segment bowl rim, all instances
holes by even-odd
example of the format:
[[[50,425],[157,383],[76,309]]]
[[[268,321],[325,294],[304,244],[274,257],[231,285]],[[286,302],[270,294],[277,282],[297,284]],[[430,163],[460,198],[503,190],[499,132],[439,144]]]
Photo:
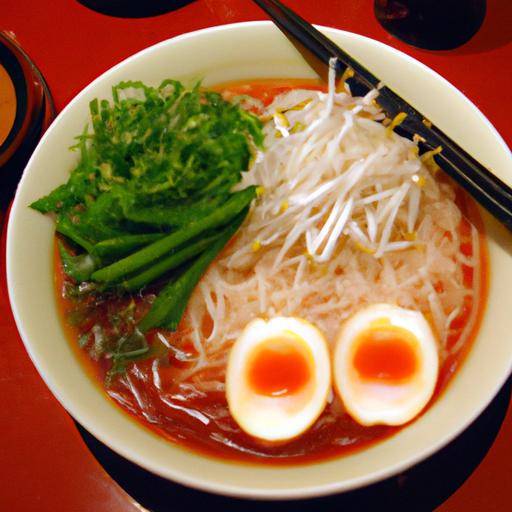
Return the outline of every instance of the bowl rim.
[[[57,399],[72,416],[98,439],[126,458],[152,472],[190,487],[206,491],[235,497],[265,499],[296,499],[316,497],[350,490],[377,482],[407,469],[430,456],[449,443],[468,427],[486,408],[512,372],[512,359],[510,363],[508,373],[502,375],[494,392],[475,408],[472,415],[468,417],[453,430],[435,443],[403,459],[401,463],[375,471],[362,478],[345,479],[341,483],[336,481],[297,489],[253,489],[245,488],[225,482],[222,486],[215,482],[185,474],[175,468],[170,472],[168,467],[165,474],[145,457],[140,451],[133,451],[119,443],[113,442],[104,428],[97,425],[93,414],[69,401],[69,397],[59,387],[43,361],[39,359],[37,353],[25,331],[18,305],[13,273],[14,249],[12,239],[18,206],[17,195],[13,203],[7,227],[7,278],[10,303],[19,332],[29,356],[46,384]],[[27,164],[26,169],[30,169],[38,159],[39,149],[47,140],[62,118],[72,111],[78,101],[120,68],[143,57],[148,53],[157,51],[162,47],[202,35],[222,31],[244,28],[275,27],[271,21],[249,21],[204,28],[165,40],[143,49],[116,64],[100,75],[77,94],[61,112],[42,138],[38,147]],[[367,42],[396,56],[410,65],[418,66],[442,83],[443,87],[462,97],[470,108],[478,114],[482,123],[493,133],[495,141],[508,150],[507,145],[494,127],[479,109],[460,91],[435,71],[412,57],[379,41],[354,33],[330,27],[318,26],[320,30]],[[28,176],[24,173],[19,187],[22,188]]]

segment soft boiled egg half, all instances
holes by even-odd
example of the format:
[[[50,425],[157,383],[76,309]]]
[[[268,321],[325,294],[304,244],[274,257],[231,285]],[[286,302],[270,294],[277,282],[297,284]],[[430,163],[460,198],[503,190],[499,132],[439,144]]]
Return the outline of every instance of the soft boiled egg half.
[[[428,403],[435,389],[439,367],[438,347],[435,337],[429,324],[421,313],[386,304],[375,304],[361,310],[347,320],[341,329],[336,343],[333,364],[335,387],[348,413],[359,423],[366,426],[377,424],[400,425],[412,420]]]
[[[276,317],[269,320],[255,319],[248,324],[231,349],[227,367],[226,380],[226,390],[228,405],[232,416],[243,430],[254,437],[270,442],[282,442],[290,440],[305,432],[315,421],[324,410],[331,387],[331,374],[330,357],[326,341],[321,332],[313,325],[302,319],[289,317]]]

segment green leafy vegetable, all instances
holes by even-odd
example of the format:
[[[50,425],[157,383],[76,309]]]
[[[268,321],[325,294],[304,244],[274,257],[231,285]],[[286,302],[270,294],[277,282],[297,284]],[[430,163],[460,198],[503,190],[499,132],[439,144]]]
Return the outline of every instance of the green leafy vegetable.
[[[138,360],[147,355],[150,350],[150,348],[144,335],[136,328],[130,335],[124,335],[118,339],[116,350],[110,353],[112,360],[112,366],[107,374],[107,382],[111,383],[114,377],[124,373],[128,364],[132,361]]]
[[[64,269],[65,273],[77,281],[81,282],[89,279],[94,271],[96,266],[94,258],[88,253],[81,254],[74,256],[67,251],[63,243],[59,241],[58,245],[59,253]]]
[[[256,149],[263,144],[262,126],[258,118],[237,105],[225,101],[219,93],[202,90],[199,84],[189,89],[178,81],[165,80],[156,89],[135,81],[121,82],[112,89],[112,101],[95,99],[90,104],[92,131],[86,126],[72,149],[80,152],[80,159],[66,183],[30,205],[34,210],[55,215],[56,229],[66,243],[59,242],[59,252],[66,274],[77,283],[77,290],[69,294],[85,305],[88,295],[138,293],[147,286],[163,287],[147,315],[136,321],[131,319],[129,328],[120,330],[117,338],[95,325],[93,334],[82,333],[81,344],[93,343],[96,356],[108,354],[112,361],[111,376],[121,373],[128,362],[147,355],[150,350],[144,333],[155,326],[176,330],[193,289],[209,264],[240,226],[256,193],[255,187],[232,191],[250,165]]]

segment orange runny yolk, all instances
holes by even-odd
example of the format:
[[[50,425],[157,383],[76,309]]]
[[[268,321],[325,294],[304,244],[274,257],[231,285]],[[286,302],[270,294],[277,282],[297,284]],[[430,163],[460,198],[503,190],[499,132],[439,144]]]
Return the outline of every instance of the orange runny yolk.
[[[303,351],[294,343],[284,337],[268,340],[261,346],[257,348],[249,364],[248,371],[248,379],[251,389],[259,394],[274,397],[291,395],[299,391],[307,384],[311,377],[310,365]]]
[[[388,384],[398,384],[412,377],[417,371],[419,364],[416,350],[417,340],[413,334],[402,328],[390,325],[380,325],[363,330],[356,340],[356,348],[353,358],[353,365],[360,378],[369,381],[376,381]]]

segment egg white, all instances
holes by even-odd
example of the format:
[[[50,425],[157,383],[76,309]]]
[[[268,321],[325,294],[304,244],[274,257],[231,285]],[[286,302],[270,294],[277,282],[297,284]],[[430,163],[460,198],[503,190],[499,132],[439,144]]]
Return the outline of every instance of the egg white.
[[[289,317],[276,317],[269,320],[255,319],[249,323],[232,347],[228,361],[226,377],[226,394],[230,413],[241,428],[253,437],[270,442],[283,442],[295,438],[307,430],[324,410],[332,384],[329,352],[324,336],[315,326],[302,319]],[[309,362],[310,374],[309,381],[295,393],[283,396],[272,396],[260,394],[251,387],[248,377],[248,372],[251,354],[268,341],[283,336],[293,341]]]
[[[401,425],[411,420],[420,413],[432,397],[437,381],[439,366],[438,344],[429,324],[420,312],[405,309],[387,304],[374,304],[356,313],[343,325],[337,339],[333,360],[333,370],[335,387],[348,413],[359,423],[366,426],[378,424]],[[409,331],[416,341],[414,350],[417,362],[416,371],[402,383],[392,383],[364,380],[354,367],[353,361],[359,335],[377,322],[383,319],[391,325]]]

